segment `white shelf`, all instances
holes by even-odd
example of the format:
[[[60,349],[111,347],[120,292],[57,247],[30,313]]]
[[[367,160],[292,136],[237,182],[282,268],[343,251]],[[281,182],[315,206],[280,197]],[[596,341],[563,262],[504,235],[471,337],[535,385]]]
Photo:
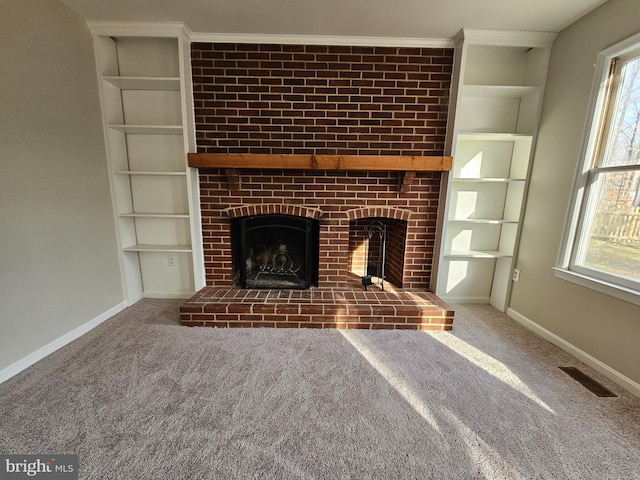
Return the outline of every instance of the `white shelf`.
[[[452,181],[462,183],[511,183],[524,182],[527,180],[525,179],[510,178],[498,177],[492,178],[454,178]]]
[[[463,95],[467,97],[501,98],[515,98],[517,99],[526,97],[530,95],[538,93],[540,89],[538,87],[530,86],[508,85],[465,85],[462,91]]]
[[[188,114],[183,107],[189,100],[182,88],[189,68],[188,43],[180,36],[148,36],[143,31],[138,34],[115,35],[102,33],[94,37],[99,84],[111,175],[112,193],[116,209],[116,226],[120,240],[123,283],[130,304],[148,295],[173,297],[191,293],[200,282],[195,279],[195,258],[200,252],[192,244],[194,240],[191,207],[193,173],[187,168],[186,157],[191,133],[186,129]],[[167,261],[166,255],[172,256],[171,262]]]
[[[106,81],[118,88],[124,90],[149,90],[172,91],[180,91],[180,77],[153,77],[131,76],[106,76],[101,77]]]
[[[128,252],[141,252],[180,253],[188,253],[192,251],[192,247],[189,245],[162,245],[140,244],[135,244],[123,248],[123,251]]]
[[[507,43],[504,31],[483,31],[480,38],[466,36],[466,29],[456,38],[456,47],[461,54],[456,57],[456,69],[461,77],[455,96],[455,118],[451,141],[454,160],[449,182],[442,248],[436,291],[441,298],[464,302],[486,301],[502,311],[506,310],[512,285],[511,276],[515,263],[521,216],[525,198],[534,136],[537,131],[550,48],[539,44],[538,40],[547,38],[545,34],[529,32],[527,38],[528,46],[520,41],[512,45]]]
[[[458,258],[481,259],[487,259],[508,258],[513,256],[514,254],[497,251],[489,251],[469,250],[467,251],[457,251],[445,252],[444,256],[450,258]]]
[[[500,133],[501,132],[490,133],[477,133],[470,132],[466,133],[460,133],[457,137],[459,141],[486,141],[509,142],[531,142],[533,137],[532,135],[528,134]]]
[[[122,170],[118,170],[113,172],[114,174],[121,175],[129,175],[150,176],[186,176],[186,172],[182,171],[138,171]]]
[[[183,135],[183,127],[180,125],[137,125],[115,124],[109,124],[109,128],[129,134],[146,134],[169,135]]]
[[[450,223],[455,223],[478,224],[499,225],[508,224],[518,224],[519,222],[514,220],[494,219],[463,219],[453,218],[446,220]]]
[[[151,213],[120,213],[118,217],[131,218],[182,218],[187,219],[191,217],[187,214],[173,214]]]

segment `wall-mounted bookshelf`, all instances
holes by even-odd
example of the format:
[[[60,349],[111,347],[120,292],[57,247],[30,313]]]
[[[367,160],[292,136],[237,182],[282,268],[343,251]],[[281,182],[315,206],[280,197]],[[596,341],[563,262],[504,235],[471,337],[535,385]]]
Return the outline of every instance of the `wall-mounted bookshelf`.
[[[204,285],[203,267],[198,248],[194,248],[194,238],[199,239],[199,218],[197,196],[197,172],[187,166],[186,155],[193,147],[193,133],[189,131],[191,86],[188,42],[182,25],[159,25],[153,32],[146,25],[130,25],[90,23],[94,38],[106,142],[110,170],[113,200],[119,236],[124,287],[130,304],[144,297],[188,297]]]
[[[465,30],[456,37],[456,71],[458,75],[452,143],[453,167],[449,180],[446,216],[437,285],[437,294],[450,303],[489,303],[503,311],[507,308],[529,175],[532,150],[537,129],[549,55],[553,34],[528,32],[504,32]]]

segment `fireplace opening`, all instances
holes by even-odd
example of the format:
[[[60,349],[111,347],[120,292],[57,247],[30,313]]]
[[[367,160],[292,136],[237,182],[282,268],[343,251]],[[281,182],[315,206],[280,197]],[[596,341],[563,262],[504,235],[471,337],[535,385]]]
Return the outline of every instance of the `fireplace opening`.
[[[319,221],[311,218],[278,214],[266,214],[232,219],[231,229],[234,276],[236,285],[246,288],[285,289],[307,289],[318,284],[319,238]]]
[[[370,217],[351,221],[349,225],[349,269],[351,273],[363,278],[363,282],[373,282],[383,286],[385,281],[402,288],[405,265],[405,259],[407,228],[407,221],[380,217]],[[384,235],[379,234],[384,230]]]

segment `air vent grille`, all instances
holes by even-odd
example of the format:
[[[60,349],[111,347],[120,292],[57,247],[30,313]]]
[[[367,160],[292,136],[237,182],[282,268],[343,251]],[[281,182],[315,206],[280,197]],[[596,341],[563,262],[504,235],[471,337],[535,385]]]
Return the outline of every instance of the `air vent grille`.
[[[575,367],[558,367],[586,388],[599,397],[618,397],[615,394],[599,383],[577,368]]]

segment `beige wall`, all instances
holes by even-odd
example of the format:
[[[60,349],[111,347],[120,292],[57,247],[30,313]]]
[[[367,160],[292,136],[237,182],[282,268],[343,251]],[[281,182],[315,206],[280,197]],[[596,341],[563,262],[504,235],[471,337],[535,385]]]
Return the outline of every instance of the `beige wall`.
[[[0,22],[0,371],[17,361],[121,303],[123,299],[100,115],[98,91],[91,36],[84,21],[57,0],[2,0]]]
[[[518,266],[522,271],[519,283],[514,284],[511,308],[635,382],[640,383],[640,307],[556,278],[552,270],[558,255],[565,217],[582,141],[597,54],[602,50],[640,31],[640,10],[638,0],[610,0],[560,33],[553,46],[538,142],[535,156],[518,262]]]

